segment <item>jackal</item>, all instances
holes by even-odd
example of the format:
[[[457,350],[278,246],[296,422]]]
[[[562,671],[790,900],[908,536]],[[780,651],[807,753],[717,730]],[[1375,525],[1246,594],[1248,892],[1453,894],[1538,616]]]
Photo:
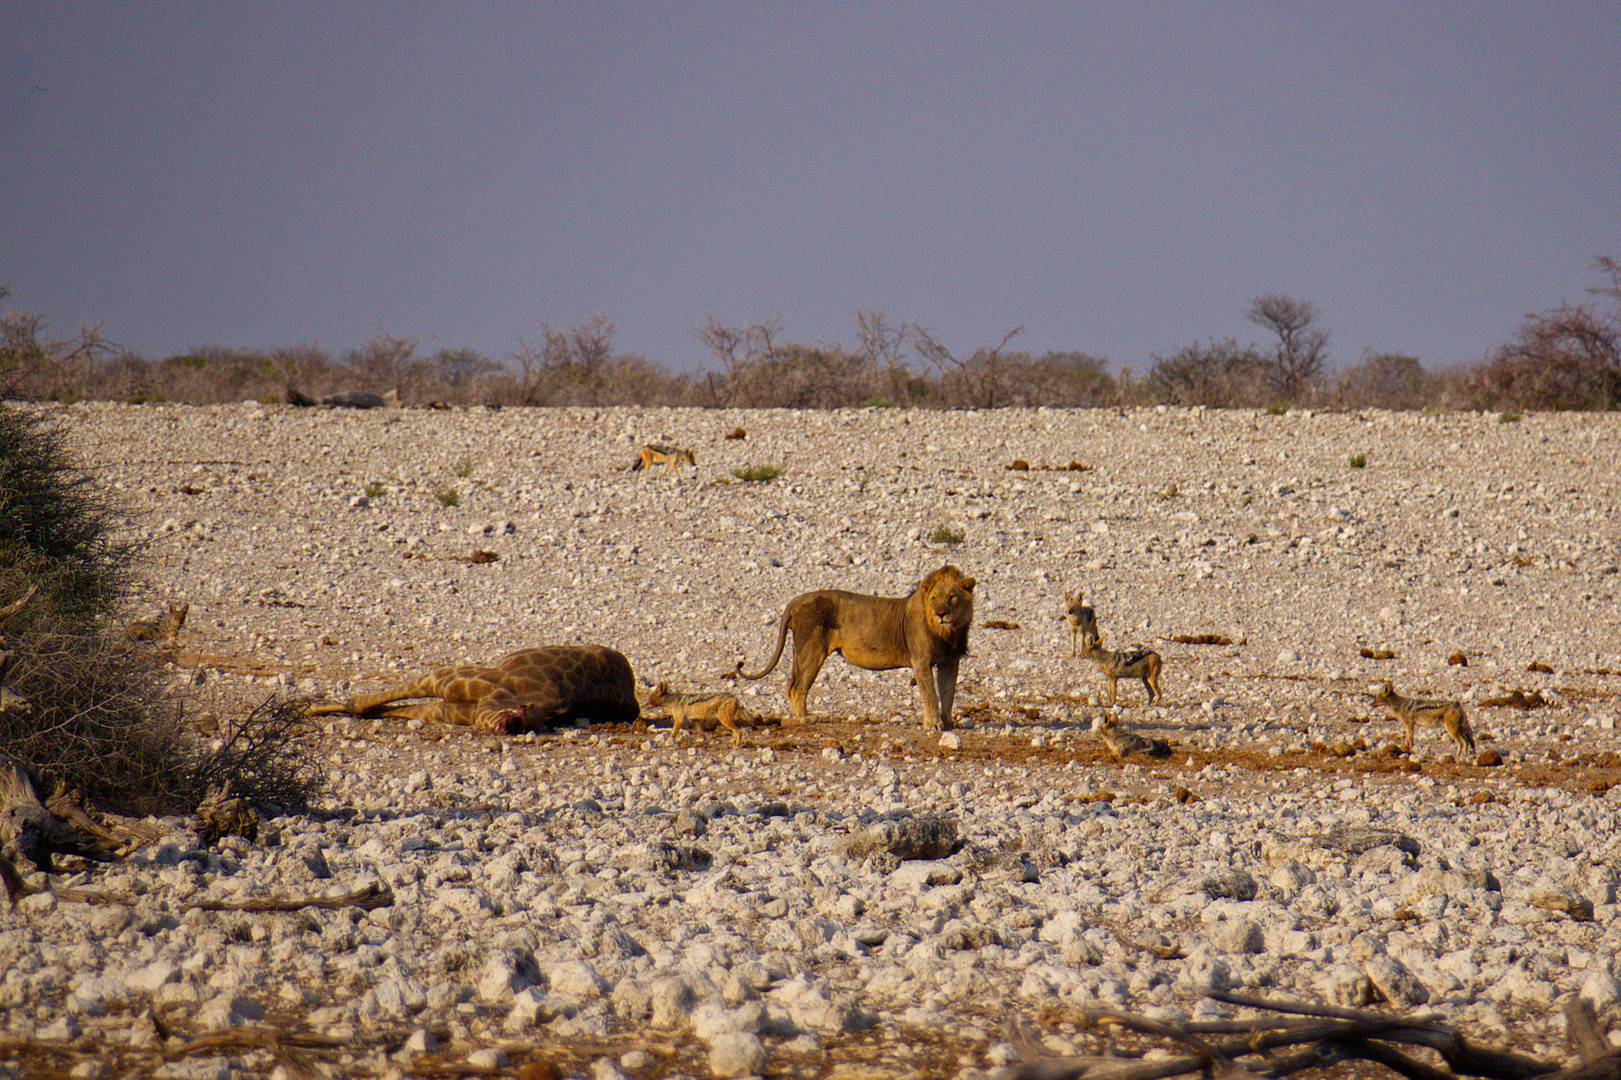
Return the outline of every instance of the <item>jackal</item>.
[[[1439,699],[1409,699],[1396,693],[1392,683],[1387,680],[1373,697],[1374,703],[1389,710],[1393,718],[1400,720],[1405,726],[1406,741],[1405,748],[1410,752],[1413,747],[1414,733],[1416,726],[1438,726],[1443,728],[1457,747],[1459,760],[1465,760],[1465,752],[1472,757],[1475,752],[1474,734],[1461,704],[1455,701]]]
[[[654,466],[664,464],[668,474],[675,474],[683,463],[692,465],[696,468],[695,453],[689,448],[680,448],[664,445],[647,444],[643,446],[630,467],[630,471],[650,472]]]
[[[1082,592],[1077,590],[1072,593],[1066,591],[1066,617],[1071,631],[1072,643],[1072,656],[1078,655],[1082,649],[1099,640],[1099,636],[1094,610],[1084,603]]]
[[[166,645],[174,644],[189,612],[189,602],[178,605],[168,604],[166,613],[157,619],[132,622],[127,627],[127,634],[131,640],[142,641],[153,641]]]
[[[1121,678],[1140,678],[1149,694],[1149,704],[1158,705],[1162,697],[1159,682],[1162,660],[1159,654],[1151,649],[1111,650],[1103,648],[1097,639],[1093,638],[1081,653],[1082,657],[1094,661],[1110,683],[1109,705],[1114,705],[1117,697],[1117,681]]]
[[[672,724],[671,737],[677,737],[687,720],[700,721],[714,721],[731,732],[733,745],[741,745],[742,739],[739,720],[753,727],[757,718],[741,704],[733,693],[721,691],[671,692],[666,682],[660,682],[644,701],[646,708],[663,708],[669,712]]]
[[[1099,737],[1117,761],[1135,753],[1157,758],[1169,757],[1171,753],[1169,744],[1162,740],[1155,740],[1119,728],[1117,717],[1110,714],[1101,718],[1097,730]]]

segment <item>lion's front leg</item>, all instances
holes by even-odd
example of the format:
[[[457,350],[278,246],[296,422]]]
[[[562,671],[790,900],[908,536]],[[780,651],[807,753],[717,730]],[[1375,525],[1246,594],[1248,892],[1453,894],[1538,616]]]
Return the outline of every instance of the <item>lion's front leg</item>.
[[[954,727],[953,711],[958,673],[958,661],[953,659],[939,661],[934,670],[937,687],[940,728],[948,731]]]
[[[951,686],[942,696],[940,677],[944,664],[937,668],[925,662],[914,666],[914,673],[922,704],[924,723],[928,729],[937,731],[949,729],[950,696],[954,691],[955,666]]]

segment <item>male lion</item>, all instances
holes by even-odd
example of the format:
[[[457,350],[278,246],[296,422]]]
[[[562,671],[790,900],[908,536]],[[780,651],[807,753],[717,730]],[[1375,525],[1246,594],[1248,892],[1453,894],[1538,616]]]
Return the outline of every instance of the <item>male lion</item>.
[[[782,617],[774,656],[762,671],[750,674],[740,661],[735,674],[749,680],[761,679],[774,669],[781,657],[790,628],[795,640],[793,667],[787,692],[791,714],[797,720],[805,720],[808,691],[829,654],[838,653],[848,662],[871,671],[910,667],[915,673],[927,726],[934,730],[950,729],[960,657],[966,654],[973,611],[972,591],[977,581],[947,564],[929,574],[906,598],[888,598],[835,590],[821,590],[802,594],[789,602]]]

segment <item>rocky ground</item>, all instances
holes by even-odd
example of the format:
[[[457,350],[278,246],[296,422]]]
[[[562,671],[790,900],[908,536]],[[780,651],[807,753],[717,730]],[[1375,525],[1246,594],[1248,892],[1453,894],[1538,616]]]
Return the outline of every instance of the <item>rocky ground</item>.
[[[1083,1020],[1109,1006],[1172,1021],[1244,1014],[1204,996],[1209,988],[1436,1013],[1474,1037],[1554,1060],[1564,1056],[1559,999],[1580,991],[1615,1018],[1621,700],[1621,417],[1610,415],[1263,414],[1176,409],[967,413],[630,410],[346,410],[86,404],[49,409],[153,556],[140,616],[189,601],[176,678],[197,697],[199,723],[281,694],[341,697],[432,668],[536,644],[602,642],[628,655],[643,686],[712,687],[741,659],[764,662],[785,599],[818,586],[897,595],[944,561],[980,580],[955,732],[922,731],[908,677],[828,663],[811,696],[812,724],[761,726],[736,750],[718,733],[674,743],[660,720],[504,740],[428,725],[337,719],[316,733],[331,774],[319,814],[272,817],[257,837],[205,847],[183,819],[118,865],[55,880],[131,900],[91,905],[44,893],[0,917],[0,1072],[178,1076],[297,1075],[305,1064],[343,1074],[973,1076],[1015,1060],[1005,1021],[1025,1024],[1053,1055],[1121,1048]],[[1121,725],[1169,744],[1170,757],[1112,760],[1093,733],[1107,684],[1070,651],[1062,594],[1083,588],[1109,645],[1150,644],[1165,656],[1164,703],[1150,708],[1139,683],[1120,684]],[[1368,693],[1387,678],[1401,691],[1462,700],[1482,754],[1460,763],[1442,732],[1422,728],[1412,755]],[[263,913],[209,910],[198,901],[347,896],[375,885],[394,901]],[[674,478],[623,471],[644,441],[694,446],[698,464]],[[739,692],[768,718],[783,714],[782,671]],[[767,464],[781,475],[746,483],[733,471]]]

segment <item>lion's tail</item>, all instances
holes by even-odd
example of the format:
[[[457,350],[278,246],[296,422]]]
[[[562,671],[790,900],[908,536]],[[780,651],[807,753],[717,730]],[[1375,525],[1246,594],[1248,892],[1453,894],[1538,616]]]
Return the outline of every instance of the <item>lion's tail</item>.
[[[734,677],[750,680],[758,680],[771,673],[779,661],[784,651],[792,605],[784,611],[779,627],[779,633],[774,653],[767,665],[757,673],[750,674],[743,670],[745,661],[739,661],[734,672]]]

